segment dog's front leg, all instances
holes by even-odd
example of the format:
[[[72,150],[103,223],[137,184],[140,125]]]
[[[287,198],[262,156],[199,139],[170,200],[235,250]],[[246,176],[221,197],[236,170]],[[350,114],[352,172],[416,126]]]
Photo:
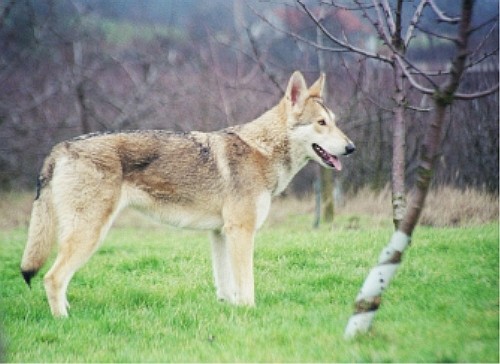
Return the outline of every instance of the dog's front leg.
[[[232,296],[229,302],[239,305],[253,306],[255,304],[254,293],[253,259],[254,239],[254,233],[253,228],[249,228],[241,224],[226,224],[224,228],[224,233],[226,237],[226,245],[232,279],[231,278],[233,289]]]
[[[229,257],[226,241],[224,235],[219,231],[214,231],[210,234],[212,249],[212,263],[217,296],[218,299],[223,301],[232,302],[232,297],[234,290],[233,274],[232,274]]]

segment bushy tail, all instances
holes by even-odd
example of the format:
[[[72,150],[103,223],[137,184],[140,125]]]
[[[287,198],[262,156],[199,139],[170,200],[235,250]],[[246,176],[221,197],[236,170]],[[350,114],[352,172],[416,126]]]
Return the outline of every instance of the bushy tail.
[[[28,238],[21,263],[21,272],[28,286],[32,278],[44,264],[50,254],[54,244],[55,236],[56,223],[50,183],[54,164],[52,160],[46,160],[38,181],[37,190],[37,196],[33,204],[28,234]]]

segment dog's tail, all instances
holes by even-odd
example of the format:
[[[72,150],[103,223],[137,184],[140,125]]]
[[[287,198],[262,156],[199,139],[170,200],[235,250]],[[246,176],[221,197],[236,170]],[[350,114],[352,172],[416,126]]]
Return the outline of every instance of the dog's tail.
[[[45,161],[41,172],[37,182],[37,193],[33,205],[30,222],[27,242],[21,262],[21,272],[26,282],[29,286],[32,278],[44,264],[51,252],[55,239],[56,222],[53,202],[52,198],[51,183],[55,161],[50,155]]]

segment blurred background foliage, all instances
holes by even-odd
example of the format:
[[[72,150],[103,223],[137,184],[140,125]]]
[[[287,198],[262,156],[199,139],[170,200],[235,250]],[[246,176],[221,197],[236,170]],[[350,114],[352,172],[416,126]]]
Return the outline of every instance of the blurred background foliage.
[[[310,84],[318,77],[318,50],[292,36],[296,33],[306,39],[316,40],[316,27],[296,3],[291,1],[153,0],[142,1],[56,0],[14,0],[0,2],[0,173],[0,188],[6,190],[32,189],[44,157],[55,143],[87,132],[127,129],[213,130],[252,120],[278,101],[291,73],[297,69],[302,71]],[[344,170],[336,176],[336,190],[354,192],[367,187],[376,191],[383,189],[390,180],[392,131],[390,113],[392,82],[391,69],[382,63],[364,59],[349,52],[325,53],[329,107],[337,114],[340,127],[355,141],[358,151],[346,160]],[[498,193],[499,113],[497,93],[471,102],[456,101],[448,111],[442,152],[433,183],[466,189],[471,187]],[[383,52],[383,46],[360,14],[331,7],[324,15],[324,24],[333,32],[343,31],[349,39],[375,51]],[[438,41],[418,32],[408,56],[423,69],[441,68],[454,48],[446,40]],[[430,112],[411,111],[406,125],[406,184],[411,187],[415,178],[419,146],[428,121]],[[475,90],[498,79],[498,54],[471,69],[462,81],[461,91]],[[287,193],[300,195],[312,191],[317,171],[310,165],[297,176]],[[483,20],[498,12],[498,0],[476,1],[475,18]],[[423,108],[431,106],[429,98],[410,91],[408,101]],[[498,25],[484,49],[487,53],[498,46]],[[452,14],[459,2],[439,1],[441,7]],[[319,2],[307,1],[313,11],[320,6]],[[479,44],[487,29],[471,41]],[[435,20],[424,14],[422,25]],[[439,31],[446,33],[446,23]],[[411,14],[404,15],[405,23]]]

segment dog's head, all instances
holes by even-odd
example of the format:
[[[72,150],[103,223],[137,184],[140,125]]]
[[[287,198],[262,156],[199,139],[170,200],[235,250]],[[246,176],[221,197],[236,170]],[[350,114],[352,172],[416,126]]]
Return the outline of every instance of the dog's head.
[[[330,168],[341,170],[342,166],[339,156],[351,154],[355,149],[353,142],[337,127],[335,114],[323,104],[323,93],[325,82],[325,77],[323,73],[316,82],[308,89],[304,78],[300,72],[296,71],[291,77],[286,90],[285,99],[288,127],[290,131],[290,140],[300,145],[305,152],[307,158],[317,161],[320,165]]]

